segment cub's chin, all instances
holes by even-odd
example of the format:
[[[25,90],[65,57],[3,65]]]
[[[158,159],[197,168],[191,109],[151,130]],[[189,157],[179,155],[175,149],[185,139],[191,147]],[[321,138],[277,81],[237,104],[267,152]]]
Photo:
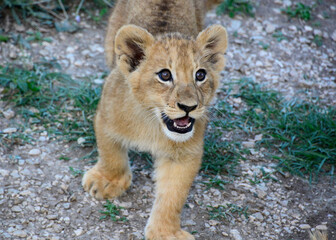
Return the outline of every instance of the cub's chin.
[[[192,137],[194,132],[194,127],[195,119],[188,116],[187,116],[180,118],[174,119],[170,119],[167,115],[162,113],[161,116],[163,123],[163,128],[164,132],[168,138],[174,141],[178,142],[182,142],[186,141]]]

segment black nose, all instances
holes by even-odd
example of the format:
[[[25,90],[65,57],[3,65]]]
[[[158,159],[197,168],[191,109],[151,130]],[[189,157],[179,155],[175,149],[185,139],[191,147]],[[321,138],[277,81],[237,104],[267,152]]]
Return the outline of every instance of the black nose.
[[[197,108],[197,105],[192,106],[188,106],[183,104],[177,103],[178,107],[182,110],[186,112],[187,114]]]

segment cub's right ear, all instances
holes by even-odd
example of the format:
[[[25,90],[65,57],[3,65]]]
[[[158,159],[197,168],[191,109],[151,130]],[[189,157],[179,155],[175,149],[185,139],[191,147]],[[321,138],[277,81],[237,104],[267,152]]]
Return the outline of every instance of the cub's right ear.
[[[154,41],[154,37],[146,30],[140,27],[133,25],[126,25],[121,27],[117,33],[115,40],[115,52],[117,56],[117,63],[121,71],[126,75],[134,71],[145,57],[145,52],[147,47],[151,45]]]

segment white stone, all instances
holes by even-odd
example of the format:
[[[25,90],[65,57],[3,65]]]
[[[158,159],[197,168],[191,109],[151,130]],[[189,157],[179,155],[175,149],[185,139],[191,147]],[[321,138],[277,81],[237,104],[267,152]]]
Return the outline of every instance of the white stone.
[[[230,27],[232,31],[236,31],[240,28],[241,24],[241,21],[237,20],[231,20],[231,26]]]
[[[27,233],[25,231],[21,230],[17,230],[13,232],[13,235],[19,237],[23,238],[27,237]]]
[[[328,229],[326,225],[320,225],[316,226],[317,231],[318,230],[325,231]]]
[[[242,143],[243,147],[248,148],[253,148],[255,146],[255,142],[253,141],[243,141]]]
[[[263,136],[263,134],[259,134],[255,136],[254,140],[257,141],[261,141]]]
[[[18,206],[14,206],[14,208],[13,206],[11,210],[14,212],[20,212],[23,210]]]
[[[4,169],[0,169],[0,175],[4,177],[8,176],[9,175],[9,171]]]
[[[310,32],[314,30],[313,29],[311,26],[306,25],[304,28],[304,29],[306,32]]]
[[[267,23],[265,30],[267,33],[273,33],[275,30],[277,26],[271,23]]]
[[[77,143],[80,145],[84,144],[86,140],[84,139],[86,138],[81,137],[77,139]]]
[[[5,133],[9,133],[10,134],[16,132],[17,132],[17,128],[7,128],[2,131]]]
[[[29,151],[29,155],[34,156],[40,155],[41,154],[41,150],[39,149],[32,149]]]
[[[104,80],[102,79],[96,79],[95,78],[94,83],[98,85],[102,85],[104,82]]]
[[[83,233],[83,229],[80,228],[74,231],[76,235],[77,236],[79,236]]]
[[[233,239],[236,240],[242,240],[242,238],[238,230],[237,229],[233,229],[229,231],[231,232],[230,233]]]
[[[7,110],[2,112],[5,118],[7,119],[11,119],[15,116],[15,112],[13,110],[9,109]]]
[[[333,41],[336,41],[336,30],[332,33],[331,37]]]
[[[264,219],[263,215],[259,212],[252,214],[253,217],[260,221],[263,221]]]

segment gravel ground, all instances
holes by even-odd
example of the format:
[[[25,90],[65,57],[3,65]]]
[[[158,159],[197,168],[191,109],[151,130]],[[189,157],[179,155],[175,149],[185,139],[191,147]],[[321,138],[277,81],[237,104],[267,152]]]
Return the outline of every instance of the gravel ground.
[[[0,239],[144,239],[143,231],[154,199],[154,185],[151,179],[152,170],[145,168],[146,162],[141,159],[133,164],[134,179],[133,184],[125,194],[111,202],[124,208],[120,212],[130,221],[124,222],[113,222],[109,219],[100,220],[104,202],[93,200],[81,187],[81,177],[72,175],[68,168],[88,170],[92,164],[80,158],[92,150],[80,147],[77,143],[66,143],[54,140],[41,125],[38,129],[25,130],[36,140],[33,144],[14,145],[9,149],[0,147]],[[307,231],[317,229],[328,231],[329,239],[336,239],[336,186],[330,180],[322,178],[318,184],[311,185],[306,181],[288,174],[272,173],[274,164],[265,157],[266,148],[252,150],[246,161],[240,162],[240,174],[225,185],[223,190],[212,188],[208,189],[204,183],[210,179],[203,175],[197,176],[182,214],[182,227],[194,233],[196,239],[261,239],[308,239]],[[220,23],[227,27],[230,39],[230,44],[227,55],[227,66],[223,72],[223,83],[242,76],[250,76],[257,82],[265,84],[269,88],[281,92],[287,97],[299,96],[308,99],[316,96],[329,105],[336,106],[336,32],[335,28],[336,12],[336,5],[334,1],[325,1],[314,10],[319,26],[312,21],[307,22],[294,19],[290,21],[279,10],[292,2],[288,0],[264,0],[259,3],[255,18],[217,16],[213,13],[208,13],[207,24]],[[95,84],[100,85],[104,81],[99,77],[106,69],[102,45],[106,26],[102,23],[98,25],[85,21],[81,21],[82,29],[76,33],[58,33],[51,29],[40,29],[45,35],[53,38],[53,42],[34,43],[31,50],[21,49],[10,43],[0,43],[0,64],[5,64],[11,61],[20,62],[42,59],[57,59],[66,73],[75,77],[84,76],[91,76]],[[210,220],[208,204],[214,207],[233,203],[239,206],[248,206],[249,218],[235,215],[230,220]],[[22,121],[10,105],[0,101],[0,131],[9,133],[16,130],[16,123]],[[23,33],[30,28],[10,23],[1,23],[0,27],[9,32]],[[261,167],[276,180],[254,184],[248,180],[262,175]],[[280,42],[272,35],[280,30],[287,39]],[[316,35],[321,36],[324,44],[318,48],[313,40]],[[253,149],[255,139],[241,139],[253,143],[246,147]],[[63,155],[70,157],[69,161],[58,160]],[[222,180],[228,180],[228,176],[223,176]]]

